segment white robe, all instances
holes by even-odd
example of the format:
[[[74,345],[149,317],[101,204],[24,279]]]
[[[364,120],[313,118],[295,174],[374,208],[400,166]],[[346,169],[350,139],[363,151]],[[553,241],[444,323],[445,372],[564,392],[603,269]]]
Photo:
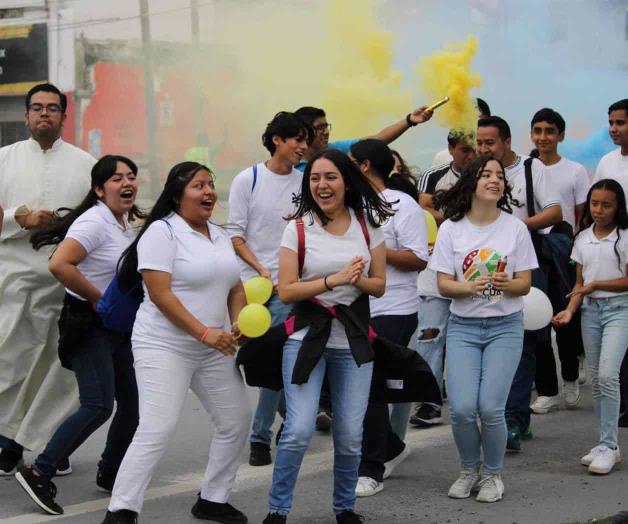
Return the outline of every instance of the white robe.
[[[64,291],[48,270],[47,263],[52,250],[44,248],[37,252],[29,244],[29,231],[22,230],[15,220],[14,213],[19,206],[25,205],[34,210],[44,209],[53,210],[63,207],[74,207],[80,203],[90,189],[90,171],[96,159],[84,151],[59,139],[48,151],[43,151],[35,140],[27,139],[0,149],[0,204],[4,209],[3,227],[0,233],[0,435],[13,439],[28,449],[40,449],[63,420],[76,409],[78,402],[76,382],[73,373],[62,368],[57,356],[58,333],[57,322],[61,309]]]

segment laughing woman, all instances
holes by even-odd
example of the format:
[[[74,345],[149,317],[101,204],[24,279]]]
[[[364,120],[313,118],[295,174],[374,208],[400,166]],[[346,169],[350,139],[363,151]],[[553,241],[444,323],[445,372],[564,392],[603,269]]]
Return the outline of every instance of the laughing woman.
[[[443,296],[452,299],[450,319],[447,328],[447,350],[446,361],[451,424],[462,465],[460,476],[449,489],[448,496],[454,498],[466,498],[478,487],[477,501],[496,502],[502,498],[504,490],[501,474],[506,446],[507,434],[504,412],[509,390],[522,353],[523,333],[522,296],[528,294],[531,283],[531,270],[538,266],[529,232],[523,222],[511,215],[511,194],[505,178],[503,165],[490,157],[482,156],[471,162],[455,185],[443,195],[437,195],[447,220],[441,225],[429,267],[437,272],[438,288]],[[476,422],[479,414],[481,430]]]
[[[142,506],[145,491],[158,464],[173,437],[189,388],[194,392],[210,415],[215,428],[204,478],[197,501],[191,509],[195,517],[212,521],[234,524],[247,523],[247,517],[227,502],[240,463],[239,456],[246,442],[251,416],[244,385],[233,358],[236,351],[236,334],[223,330],[226,310],[233,322],[246,302],[239,276],[239,265],[227,232],[209,221],[217,200],[213,176],[207,167],[194,162],[182,162],[171,169],[164,188],[136,240],[125,252],[120,271],[121,288],[128,289],[142,277],[145,297],[138,311],[132,334],[132,343],[140,402],[140,419],[138,429],[120,467],[104,524],[134,524]]]
[[[114,276],[119,257],[134,239],[135,232],[128,221],[140,215],[134,204],[138,189],[136,165],[126,157],[107,155],[94,164],[91,175],[92,188],[79,206],[54,222],[47,228],[32,235],[31,241],[36,250],[46,245],[58,245],[49,263],[50,272],[67,288],[59,324],[60,337],[59,354],[62,364],[75,373],[79,389],[80,407],[56,431],[44,450],[30,467],[21,469],[16,475],[18,482],[40,507],[50,514],[62,514],[64,509],[55,502],[56,489],[51,479],[57,472],[57,466],[68,457],[97,429],[109,419],[116,399],[117,407],[107,438],[106,446],[98,467],[97,484],[102,490],[110,491],[122,459],[136,429],[138,418],[137,393],[129,335],[108,330],[102,324],[94,308]]]
[[[312,302],[327,307],[349,306],[360,301],[368,302],[367,295],[381,296],[385,289],[386,252],[383,233],[379,225],[392,215],[391,206],[380,198],[349,157],[337,150],[330,149],[317,153],[310,161],[305,169],[298,209],[293,220],[286,226],[281,244],[279,268],[279,295],[283,303],[295,304],[295,311],[311,307]],[[292,334],[284,345],[282,370],[286,404],[286,417],[277,453],[269,499],[270,512],[264,524],[284,524],[292,505],[293,493],[302,460],[314,432],[323,378],[327,372],[333,408],[334,476],[333,507],[338,524],[360,523],[363,519],[354,512],[361,448],[363,419],[368,403],[374,356],[370,346],[354,347],[355,331],[350,345],[347,334],[348,328],[336,318],[322,326],[308,326]],[[369,319],[357,319],[363,322],[363,334]]]

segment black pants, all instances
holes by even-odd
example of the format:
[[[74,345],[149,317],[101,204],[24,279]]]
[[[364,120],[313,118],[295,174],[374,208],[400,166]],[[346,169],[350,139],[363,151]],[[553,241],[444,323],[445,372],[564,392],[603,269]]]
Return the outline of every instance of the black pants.
[[[381,483],[385,468],[384,463],[398,455],[404,450],[406,444],[391,430],[388,403],[375,403],[369,402],[364,421],[364,428],[362,446],[362,456],[359,468],[359,476],[371,477]],[[409,315],[388,315],[371,318],[371,325],[378,334],[394,342],[407,346],[418,325],[417,313]]]

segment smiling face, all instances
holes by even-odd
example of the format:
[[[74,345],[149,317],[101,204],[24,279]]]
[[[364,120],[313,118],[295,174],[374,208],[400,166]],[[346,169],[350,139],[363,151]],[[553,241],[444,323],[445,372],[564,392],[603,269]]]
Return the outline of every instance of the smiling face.
[[[589,204],[589,210],[592,218],[596,226],[600,228],[606,228],[610,227],[614,224],[618,206],[616,195],[613,191],[606,189],[594,189],[591,193]]]
[[[345,206],[345,200],[346,186],[342,175],[334,163],[325,158],[320,158],[313,163],[310,174],[309,187],[314,201],[326,215],[331,216],[338,213]]]
[[[95,187],[94,190],[99,199],[104,202],[114,215],[118,218],[129,212],[134,205],[138,190],[138,183],[135,173],[124,162],[118,161],[116,167],[114,174],[107,180],[102,187]]]
[[[200,169],[193,177],[185,187],[179,205],[178,214],[188,222],[194,224],[201,224],[207,222],[211,216],[217,199],[217,195],[215,189],[213,176],[206,169]]]
[[[478,128],[476,141],[477,145],[477,154],[488,154],[498,160],[503,161],[504,157],[510,150],[510,138],[504,140],[500,137],[498,128],[491,126],[482,126]]]
[[[554,124],[543,121],[539,121],[534,123],[531,130],[531,140],[541,154],[553,154],[557,152],[558,144],[564,140],[564,133],[559,133],[558,127]]]
[[[314,139],[310,147],[311,147],[313,151],[317,151],[328,148],[330,133],[330,125],[327,121],[326,116],[315,118],[312,124],[313,129],[315,134]]]
[[[478,174],[476,189],[473,198],[478,201],[483,202],[494,202],[495,204],[503,197],[505,188],[505,177],[502,168],[498,162],[490,159]]]
[[[61,101],[59,95],[53,92],[39,91],[31,96],[29,107],[25,114],[25,122],[31,134],[34,139],[55,140],[60,136],[63,123],[66,117],[61,108]]]
[[[273,142],[275,146],[275,151],[272,156],[275,158],[281,158],[293,165],[299,164],[308,148],[307,140],[305,136],[292,137],[284,139],[277,135],[273,136]]]

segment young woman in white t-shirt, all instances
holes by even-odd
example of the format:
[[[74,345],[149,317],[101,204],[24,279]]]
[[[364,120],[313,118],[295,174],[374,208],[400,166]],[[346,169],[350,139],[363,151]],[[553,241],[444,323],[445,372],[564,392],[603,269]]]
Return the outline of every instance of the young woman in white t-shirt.
[[[382,227],[385,236],[386,252],[386,291],[382,298],[370,298],[370,310],[372,326],[377,333],[402,346],[407,346],[418,325],[417,272],[425,268],[428,257],[427,232],[423,210],[419,207],[416,186],[401,174],[391,173],[395,164],[394,156],[386,144],[378,139],[364,139],[351,146],[350,155],[363,174],[383,199],[390,203],[395,213]],[[383,479],[410,454],[402,439],[392,431],[388,404],[370,402],[365,416],[362,451],[356,495],[360,497],[374,495],[383,489]]]
[[[224,324],[226,310],[233,323],[246,301],[240,278],[239,264],[227,232],[209,221],[217,200],[213,176],[208,168],[195,162],[182,162],[171,169],[164,188],[136,240],[124,253],[120,270],[121,289],[128,289],[142,276],[145,294],[133,328],[132,343],[140,402],[139,426],[118,473],[104,524],[135,523],[142,506],[145,491],[158,464],[173,437],[189,388],[196,394],[215,425],[206,472],[197,501],[191,511],[197,518],[237,524],[247,522],[246,516],[227,502],[240,464],[240,454],[245,444],[251,416],[244,385],[233,358],[237,345],[237,331],[226,331]]]
[[[349,305],[363,295],[380,296],[384,293],[386,256],[383,232],[379,225],[392,215],[391,207],[380,198],[349,157],[340,151],[331,149],[319,152],[310,161],[305,170],[298,208],[294,217],[302,219],[304,231],[303,262],[301,275],[299,269],[299,245],[296,220],[291,220],[284,231],[280,254],[278,295],[284,303],[300,303],[315,299],[324,306]],[[292,506],[293,493],[301,463],[314,431],[323,378],[327,371],[333,408],[334,474],[333,508],[339,524],[361,523],[361,518],[354,512],[356,487],[361,450],[363,420],[368,402],[373,366],[372,360],[358,365],[353,355],[343,325],[334,318],[322,353],[303,384],[294,384],[292,378],[309,326],[292,334],[284,346],[283,357],[283,378],[286,403],[286,417],[277,452],[269,498],[270,511],[264,524],[284,524]],[[361,226],[357,214],[363,214],[369,241]]]
[[[447,345],[448,395],[452,430],[461,460],[462,469],[459,477],[449,489],[448,495],[453,498],[466,498],[479,486],[478,502],[495,502],[502,498],[504,489],[501,474],[506,446],[507,434],[504,411],[511,384],[521,357],[523,338],[523,295],[528,293],[531,283],[531,270],[538,266],[529,232],[523,222],[511,215],[511,193],[505,180],[503,164],[489,156],[481,156],[470,163],[454,186],[444,194],[436,196],[448,219],[441,225],[429,266],[438,273],[438,288],[442,295],[452,299],[451,314],[447,329]],[[476,420],[479,414],[481,431]]]
[[[32,234],[31,241],[35,249],[48,245],[58,245],[50,260],[49,269],[66,290],[59,325],[59,356],[63,366],[74,371],[78,385],[80,408],[62,423],[31,467],[22,469],[15,475],[20,484],[39,506],[50,514],[62,514],[64,509],[55,502],[56,489],[51,479],[63,468],[59,466],[95,431],[108,420],[113,410],[114,398],[117,402],[116,411],[107,436],[106,446],[98,465],[97,486],[106,491],[111,491],[120,464],[138,424],[138,402],[129,334],[117,333],[105,328],[95,310],[96,304],[114,276],[119,257],[135,237],[135,230],[129,222],[142,215],[134,205],[138,190],[137,167],[130,159],[120,156],[106,155],[94,165],[91,174],[91,189],[79,206],[72,210],[59,210],[54,221],[46,228]]]
[[[620,400],[619,377],[620,367],[628,346],[628,217],[626,210],[626,199],[621,185],[616,180],[604,179],[593,184],[588,193],[585,210],[580,223],[580,231],[576,237],[571,257],[576,263],[576,282],[567,308],[554,316],[553,323],[559,326],[569,323],[577,310],[581,307],[581,328],[584,347],[591,380],[595,411],[598,419],[599,443],[580,460],[593,474],[608,474],[620,459],[618,443],[618,423]]]

